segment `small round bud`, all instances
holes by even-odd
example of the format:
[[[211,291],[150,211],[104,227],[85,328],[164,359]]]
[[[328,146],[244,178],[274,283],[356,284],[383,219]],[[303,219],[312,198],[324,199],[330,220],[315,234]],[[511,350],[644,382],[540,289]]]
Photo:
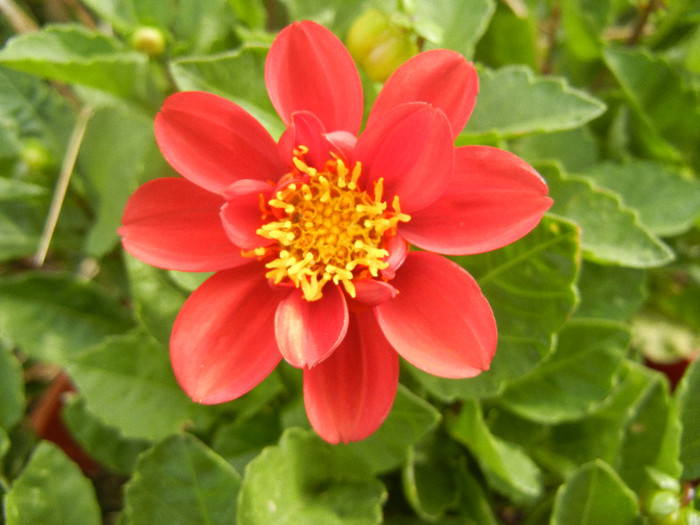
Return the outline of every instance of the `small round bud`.
[[[677,492],[666,490],[659,490],[651,494],[645,504],[646,512],[650,522],[656,525],[676,525],[679,521],[681,504]]]
[[[54,157],[38,139],[28,139],[23,145],[21,153],[21,159],[31,171],[35,171],[39,172],[51,167],[54,163]]]
[[[157,58],[164,52],[166,44],[166,40],[162,31],[154,27],[147,26],[143,26],[136,29],[136,30],[132,35],[130,41],[132,48],[145,53],[152,58]]]
[[[347,36],[347,48],[359,66],[363,68],[372,80],[384,82],[401,64],[419,52],[415,35],[407,28],[393,22],[388,15],[376,9],[370,9],[358,18],[353,24]]]

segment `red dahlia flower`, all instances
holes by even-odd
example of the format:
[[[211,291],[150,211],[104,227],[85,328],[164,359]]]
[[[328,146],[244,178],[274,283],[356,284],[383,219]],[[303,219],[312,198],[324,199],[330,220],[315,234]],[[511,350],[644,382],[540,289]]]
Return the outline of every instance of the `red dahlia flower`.
[[[265,80],[270,99],[287,128],[277,143],[249,113],[228,100],[203,92],[182,92],[168,97],[155,121],[155,134],[164,157],[184,178],[159,178],[140,187],[128,201],[120,230],[125,250],[147,263],[170,270],[217,271],[188,298],[175,321],[170,346],[173,371],[181,386],[195,401],[208,404],[230,401],[254,388],[282,359],[303,370],[305,408],[317,434],[330,442],[361,440],[376,431],[390,411],[398,385],[399,356],[426,372],[448,378],[468,378],[488,369],[496,348],[497,333],[493,313],[474,279],[461,267],[440,255],[472,254],[497,249],[529,233],[552,203],[544,181],[529,165],[508,152],[489,147],[454,147],[454,139],[467,122],[475,103],[479,83],[474,66],[457,53],[446,49],[423,52],[405,63],[386,82],[371,111],[365,129],[358,136],[363,116],[363,95],[358,71],[342,43],[329,31],[314,23],[301,21],[284,29],[273,42],[266,61]],[[423,250],[409,252],[408,242]]]

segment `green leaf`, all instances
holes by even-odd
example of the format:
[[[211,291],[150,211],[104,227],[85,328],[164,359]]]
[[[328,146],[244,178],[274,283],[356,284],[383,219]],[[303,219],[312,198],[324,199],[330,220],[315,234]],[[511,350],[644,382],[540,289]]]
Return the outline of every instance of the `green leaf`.
[[[16,140],[21,143],[31,138],[37,140],[55,159],[59,159],[64,155],[74,122],[74,114],[67,101],[42,81],[34,76],[0,67],[0,112],[4,124],[13,130]]]
[[[84,0],[84,4],[97,14],[104,20],[110,23],[118,32],[125,33],[133,30],[138,23],[137,15],[132,0]],[[164,4],[170,3],[168,2],[161,2]]]
[[[123,34],[129,34],[140,25],[147,25],[167,28],[175,15],[176,7],[172,0],[95,0],[84,0],[85,4],[102,18],[112,24],[117,31]]]
[[[0,461],[4,466],[5,462],[5,457],[10,447],[10,439],[6,430],[2,427],[0,427]],[[0,491],[6,494],[8,485],[4,476],[4,472],[0,472]]]
[[[554,351],[546,356],[544,360],[528,374],[510,383],[498,400],[504,407],[526,418],[546,424],[554,424],[582,417],[594,406],[606,397],[613,385],[616,372],[625,354],[630,338],[629,330],[623,325],[605,321],[569,321],[559,333],[558,341]]]
[[[250,29],[263,29],[266,21],[267,15],[266,7],[263,3],[263,0],[229,0],[229,4],[233,9],[236,14],[237,18],[247,25]]]
[[[22,180],[12,179],[0,178],[0,203],[10,202],[15,200],[30,199],[39,196],[45,196],[47,192],[43,187],[38,185],[21,181]]]
[[[679,476],[681,469],[677,459],[680,442],[680,430],[678,419],[669,397],[668,388],[661,375],[642,366],[629,362],[623,366],[618,385],[612,392],[610,397],[590,416],[578,422],[558,425],[552,429],[551,441],[547,447],[553,452],[579,465],[600,458],[613,466],[629,486],[635,490],[641,489],[646,476],[645,469],[650,466],[675,477]]]
[[[127,200],[141,183],[163,171],[164,162],[154,140],[153,120],[136,113],[110,107],[103,107],[96,110],[88,125],[78,159],[78,165],[82,180],[86,183],[87,196],[95,216],[85,242],[85,251],[95,257],[101,257],[114,248],[118,241],[117,229],[121,223],[121,219]]]
[[[410,367],[410,371],[432,394],[445,401],[451,402],[458,398],[467,399],[496,395],[507,380],[522,376],[535,366],[550,350],[554,333],[568,317],[576,302],[575,284],[578,268],[578,238],[576,229],[569,223],[545,218],[540,225],[524,238],[506,247],[489,253],[457,259],[478,281],[494,312],[498,327],[499,340],[497,352],[489,370],[474,378],[459,380],[438,378]]]
[[[131,479],[125,486],[125,511],[130,525],[193,525],[197,524],[208,525],[234,522],[237,506],[237,495],[241,482],[239,474],[224,460],[195,438],[188,434],[179,434],[170,437],[157,444],[141,456]]]
[[[247,466],[239,501],[238,522],[248,525],[369,525],[380,524],[382,516],[381,506],[386,498],[385,488],[379,481],[373,478],[363,465],[346,461],[343,456],[337,456],[335,451],[343,446],[334,447],[322,441],[314,433],[293,428],[285,431],[278,445],[267,448]]]
[[[348,2],[344,0],[328,0],[321,2],[314,0],[281,0],[288,11],[290,20],[313,20],[333,31],[341,39],[345,37],[352,23],[366,10],[373,7],[381,8],[388,12],[396,11],[396,3],[390,0],[359,0],[355,2]]]
[[[586,256],[594,261],[636,268],[644,268],[662,265],[673,260],[673,252],[657,238],[647,231],[639,222],[638,216],[632,210],[625,208],[614,194],[593,186],[586,179],[566,174],[555,163],[538,167],[541,173],[546,177],[554,203],[550,213],[572,220],[581,227],[581,246]]]
[[[48,199],[42,195],[27,195],[28,186],[13,180],[1,185],[8,191],[8,198],[0,198],[0,260],[9,260],[29,256],[36,252],[39,243],[44,220],[45,211],[48,207]],[[22,196],[16,194],[22,192],[26,194]],[[12,198],[13,192],[17,198]],[[7,179],[0,179],[1,182]]]
[[[173,51],[175,55],[205,55],[219,52],[233,48],[236,43],[233,32],[236,25],[236,17],[227,0],[178,0],[174,6],[174,13],[175,17],[172,23],[172,31],[176,38],[176,42]],[[149,0],[157,5],[158,0]],[[139,3],[143,0],[136,0],[135,4]]]
[[[491,433],[484,420],[479,404],[475,401],[468,401],[462,405],[458,416],[448,421],[448,431],[453,438],[467,447],[479,465],[490,486],[495,490],[516,502],[530,502],[539,497],[543,489],[540,470],[518,445],[502,440]]]
[[[13,165],[18,159],[22,151],[22,145],[18,135],[18,130],[13,123],[4,118],[0,120],[0,160],[2,163],[0,167],[4,170],[0,173],[12,173],[15,169]],[[3,69],[0,67],[0,80],[2,77]],[[3,98],[0,98],[0,105],[3,101]],[[8,165],[13,166],[9,168],[4,167]]]
[[[497,2],[495,11],[485,33],[476,46],[476,61],[495,68],[507,65],[520,64],[536,70],[537,64],[537,51],[538,21],[532,9],[525,8],[522,12],[517,13],[505,2]],[[508,38],[502,38],[504,34],[508,34]]]
[[[494,71],[486,70],[479,72],[480,88],[475,109],[465,130],[460,137],[470,142],[476,142],[483,138],[511,138],[530,133],[559,131],[578,127],[602,114],[605,109],[605,105],[587,93],[569,86],[562,78],[536,77],[527,67],[513,66]]]
[[[258,119],[274,137],[278,137],[285,128],[268,98],[264,80],[264,65],[268,47],[245,47],[234,52],[205,57],[185,58],[171,62],[172,76],[180,90],[202,90],[228,98],[245,109]]]
[[[404,464],[410,448],[438,424],[441,418],[440,412],[426,401],[420,398],[400,384],[391,412],[380,428],[373,434],[364,440],[350,443],[337,449],[338,456],[346,456],[350,462],[363,462],[373,474],[380,474],[388,472]]]
[[[187,297],[183,290],[174,283],[168,272],[146,264],[124,252],[124,257],[129,278],[136,314],[148,331],[163,345],[168,345],[173,324],[178,313]]]
[[[212,448],[238,470],[243,471],[248,463],[257,456],[264,447],[276,444],[281,434],[281,427],[278,413],[274,410],[269,408],[249,417],[238,418],[234,421],[219,427],[213,440]],[[260,387],[256,387],[255,392]]]
[[[427,43],[426,49],[437,48],[448,48],[459,52],[469,59],[473,56],[475,46],[486,30],[495,10],[495,0],[465,0],[458,2],[450,0],[439,0],[428,2],[415,2],[415,13],[411,14],[419,22],[429,21],[433,25],[440,28],[441,38],[437,41]]]
[[[66,398],[62,407],[61,416],[71,435],[90,456],[112,472],[124,475],[130,475],[133,471],[139,454],[148,448],[150,442],[140,439],[129,439],[122,436],[118,429],[106,425],[96,416],[87,411],[84,398],[77,395],[71,395]]]
[[[90,481],[83,476],[78,466],[67,458],[63,452],[54,444],[44,441],[37,446],[28,464],[22,473],[14,482],[10,491],[5,497],[5,515],[7,525],[47,524],[58,525],[98,525],[102,523],[100,510],[97,503],[94,489]]]
[[[680,384],[676,394],[679,411],[679,417],[682,427],[680,450],[680,460],[683,466],[683,479],[697,479],[700,475],[700,410],[697,402],[700,397],[700,360],[695,360],[687,370]]]
[[[684,160],[697,168],[700,161],[700,140],[697,133],[697,124],[700,119],[700,107],[698,91],[687,85],[684,77],[664,58],[656,56],[645,50],[614,48],[610,47],[603,52],[606,63],[620,84],[635,116],[634,124],[629,128],[634,141],[643,156],[678,162]]]
[[[99,343],[107,336],[124,332],[132,325],[128,313],[118,301],[92,282],[80,280],[72,276],[61,274],[56,275],[28,273],[17,278],[0,280],[0,331],[8,337],[29,355],[37,359],[65,366],[72,357]]]
[[[630,525],[642,523],[638,508],[636,496],[624,483],[611,467],[600,459],[584,465],[572,476],[567,481],[557,492],[551,521],[550,525],[599,525],[603,523],[614,523],[618,525]]]
[[[481,480],[476,477],[467,467],[461,464],[459,478],[462,493],[460,509],[466,521],[463,525],[499,525],[499,522],[495,516],[494,511],[494,506],[486,494],[486,488]]]
[[[65,100],[38,78],[4,68],[0,68],[0,155],[0,221],[0,260],[8,260],[32,255],[37,249],[54,182],[54,173],[60,159],[64,154],[73,123],[73,112]],[[25,155],[32,149],[41,151],[44,157],[41,161],[42,169],[30,166]],[[54,247],[65,243],[63,235],[68,233],[63,227],[69,217],[64,213],[57,230],[57,237]]]
[[[12,352],[0,343],[0,428],[10,429],[21,420],[25,409],[24,382],[22,365]]]
[[[575,318],[588,319],[601,319],[623,321],[629,320],[640,308],[645,298],[645,274],[643,270],[596,264],[585,260],[582,266],[578,284],[581,300],[575,313]]]
[[[275,444],[279,439],[282,429],[280,421],[281,417],[274,401],[285,389],[278,368],[254,388],[230,405],[237,410],[235,419],[229,423],[218,426],[212,441],[212,448],[238,470],[242,472],[249,461],[255,457],[265,446]]]
[[[539,164],[547,161],[558,162],[565,167],[566,171],[576,173],[584,170],[597,163],[599,157],[597,139],[587,125],[569,130],[555,132],[526,135],[510,142],[509,149],[516,154],[531,164]]]
[[[458,478],[465,474],[463,466],[454,459],[459,457],[459,451],[455,450],[455,443],[447,440],[441,433],[439,436],[431,435],[430,438],[409,449],[409,454],[402,471],[402,478],[404,494],[408,502],[418,515],[427,521],[433,522],[443,517],[448,510],[455,508],[459,497],[459,483]],[[476,498],[477,492],[469,496]]]
[[[649,232],[661,236],[677,235],[692,227],[700,212],[700,182],[671,165],[648,161],[636,161],[622,164],[608,163],[598,164],[581,174],[595,184],[613,191],[620,196],[622,204],[638,211],[640,221]]]
[[[592,61],[600,58],[602,45],[602,33],[608,22],[611,0],[563,0],[561,4],[561,15],[562,27],[567,37],[562,41],[570,51],[579,59],[583,61]]]
[[[24,34],[11,38],[0,52],[0,64],[13,69],[66,83],[76,83],[131,99],[146,100],[151,96],[152,83],[149,75],[148,60],[145,54],[129,50],[115,39],[77,25],[64,24],[52,26],[46,26],[38,31]]]
[[[117,428],[125,437],[157,440],[179,430],[192,421],[196,411],[206,411],[205,407],[193,403],[180,388],[172,373],[167,349],[145,334],[137,330],[127,334],[108,338],[101,344],[71,360],[68,370],[79,391],[84,397],[87,409],[100,417],[105,424]]]

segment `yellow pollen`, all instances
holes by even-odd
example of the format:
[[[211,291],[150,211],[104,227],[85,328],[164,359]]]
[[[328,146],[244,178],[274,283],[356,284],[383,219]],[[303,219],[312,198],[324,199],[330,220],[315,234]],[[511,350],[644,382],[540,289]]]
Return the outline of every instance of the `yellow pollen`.
[[[333,156],[320,171],[306,164],[304,157],[309,149],[301,146],[294,150],[293,170],[288,179],[293,181],[276,192],[263,210],[263,219],[273,218],[257,230],[258,235],[276,242],[269,246],[256,248],[243,254],[268,260],[266,276],[276,284],[288,282],[301,289],[307,302],[322,298],[322,290],[326,283],[341,284],[350,296],[355,297],[354,279],[365,277],[378,277],[380,270],[388,267],[386,259],[389,254],[384,247],[386,240],[395,235],[399,222],[409,222],[410,216],[401,212],[398,196],[393,197],[390,211],[383,198],[383,179],[376,180],[370,193],[357,188],[362,169],[359,162],[349,168],[342,159]]]

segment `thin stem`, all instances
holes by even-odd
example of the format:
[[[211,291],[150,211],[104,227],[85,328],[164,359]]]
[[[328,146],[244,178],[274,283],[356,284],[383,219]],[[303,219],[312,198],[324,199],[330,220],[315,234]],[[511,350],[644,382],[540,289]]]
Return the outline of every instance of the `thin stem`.
[[[92,115],[93,109],[89,106],[85,106],[81,110],[71,136],[58,178],[38,248],[33,260],[35,267],[41,267],[44,263],[55,229],[65,197],[70,179],[74,169],[78,154],[87,126],[88,122]]]
[[[11,0],[0,0],[0,10],[10,22],[12,26],[18,34],[25,33],[38,30],[38,26],[30,16],[28,15]]]
[[[554,6],[553,6],[550,18],[544,29],[545,30],[546,46],[541,60],[539,65],[539,69],[541,73],[546,75],[551,74],[554,66],[555,49],[557,44],[557,33],[561,20],[561,10],[559,2],[555,2]]]
[[[653,12],[657,10],[659,7],[656,0],[649,0],[641,13],[627,42],[628,47],[635,46],[641,38],[649,18]]]

